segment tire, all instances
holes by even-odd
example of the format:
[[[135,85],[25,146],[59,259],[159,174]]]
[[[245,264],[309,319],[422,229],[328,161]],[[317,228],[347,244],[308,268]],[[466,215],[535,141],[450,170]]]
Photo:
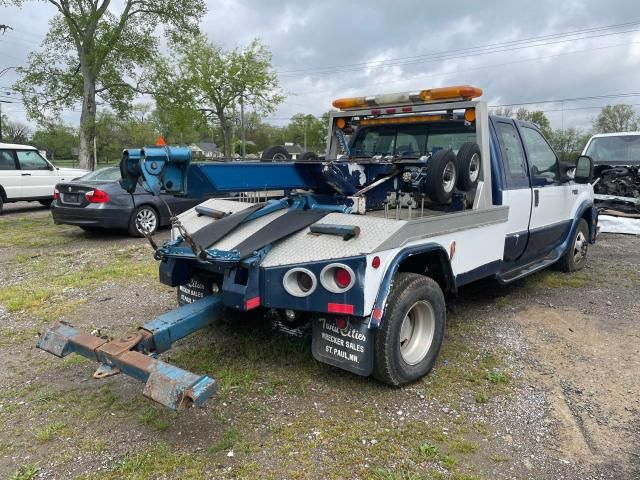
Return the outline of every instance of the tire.
[[[46,207],[50,207],[53,201],[52,199],[50,200],[40,200],[39,202],[42,206]]]
[[[261,156],[261,161],[286,161],[291,159],[290,155],[284,147],[280,145],[274,145],[266,148],[263,152]]]
[[[417,380],[427,374],[433,367],[442,343],[446,321],[446,308],[443,292],[434,280],[422,275],[410,273],[397,273],[388,299],[381,327],[376,333],[374,341],[374,377],[380,381],[392,386],[398,386]],[[402,337],[408,335],[408,340]],[[415,332],[418,328],[422,332]]]
[[[476,186],[479,180],[481,165],[481,154],[479,146],[476,143],[468,142],[461,145],[457,155],[458,176],[457,185],[460,190],[467,191],[473,190]]]
[[[589,232],[588,224],[585,219],[581,219],[579,222],[571,240],[570,246],[558,262],[559,269],[564,272],[574,272],[582,269],[586,264],[587,260]]]
[[[159,217],[157,211],[152,207],[148,205],[143,205],[136,208],[133,213],[130,220],[128,231],[131,236],[141,237],[145,235],[138,229],[138,223],[141,221],[143,225],[147,225],[145,229],[148,234],[152,235],[156,232],[159,225]]]
[[[0,214],[2,214],[4,203],[1,193],[0,195]]]
[[[426,192],[432,201],[439,203],[447,203],[450,201],[455,188],[458,171],[455,154],[450,150],[440,150],[433,154],[428,161],[426,169],[427,177],[425,183]]]
[[[319,158],[317,154],[313,152],[305,152],[300,155],[300,156],[297,160],[297,161],[304,162],[315,162],[319,161]]]

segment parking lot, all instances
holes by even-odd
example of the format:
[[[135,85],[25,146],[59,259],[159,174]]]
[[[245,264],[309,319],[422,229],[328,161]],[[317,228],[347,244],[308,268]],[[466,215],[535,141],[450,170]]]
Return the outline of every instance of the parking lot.
[[[167,357],[172,363],[195,372],[212,374],[220,384],[218,396],[203,407],[175,414],[143,398],[142,385],[122,375],[99,381],[91,378],[95,365],[74,355],[61,360],[34,348],[38,331],[59,319],[110,337],[121,334],[176,306],[175,291],[157,282],[157,265],[145,240],[129,238],[123,234],[91,235],[73,227],[53,225],[48,209],[33,204],[8,204],[0,220],[2,231],[0,293],[0,419],[0,477],[40,478],[341,478],[411,479],[424,478],[563,478],[567,479],[636,478],[640,475],[640,377],[640,336],[639,332],[640,242],[639,237],[604,234],[591,249],[587,268],[573,276],[547,270],[505,288],[489,281],[469,285],[450,304],[448,331],[436,368],[422,381],[397,390],[313,361],[309,343],[270,333],[266,326],[248,325],[238,330],[223,322],[180,342]],[[157,237],[165,240],[169,233],[163,229]]]

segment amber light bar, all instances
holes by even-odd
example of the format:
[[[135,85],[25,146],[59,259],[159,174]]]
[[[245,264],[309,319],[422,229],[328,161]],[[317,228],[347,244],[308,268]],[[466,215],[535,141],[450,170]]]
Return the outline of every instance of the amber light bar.
[[[404,124],[439,121],[450,119],[451,117],[443,115],[422,115],[418,116],[397,117],[387,118],[380,118],[364,119],[360,121],[360,126],[382,125],[391,124]]]
[[[337,99],[331,103],[336,108],[344,110],[376,106],[397,105],[416,103],[427,103],[447,100],[451,101],[462,100],[469,100],[481,96],[483,92],[480,88],[467,85],[456,86],[427,89],[416,92],[408,92],[362,97],[353,97]]]

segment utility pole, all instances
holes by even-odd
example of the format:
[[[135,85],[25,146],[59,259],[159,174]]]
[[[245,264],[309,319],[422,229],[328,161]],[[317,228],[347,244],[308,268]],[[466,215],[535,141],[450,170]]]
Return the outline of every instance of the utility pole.
[[[245,130],[244,107],[244,88],[240,98],[240,105],[241,127],[241,156],[244,160],[246,151],[245,148]]]

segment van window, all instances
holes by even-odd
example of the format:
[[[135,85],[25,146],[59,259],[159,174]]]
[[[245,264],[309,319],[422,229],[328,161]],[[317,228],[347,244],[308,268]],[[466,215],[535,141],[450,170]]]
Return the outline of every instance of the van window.
[[[12,152],[8,150],[0,150],[0,170],[15,170],[16,168],[14,158]]]
[[[19,164],[22,170],[49,170],[49,165],[41,156],[37,151],[33,150],[24,150],[22,151],[18,151],[16,152]]]

